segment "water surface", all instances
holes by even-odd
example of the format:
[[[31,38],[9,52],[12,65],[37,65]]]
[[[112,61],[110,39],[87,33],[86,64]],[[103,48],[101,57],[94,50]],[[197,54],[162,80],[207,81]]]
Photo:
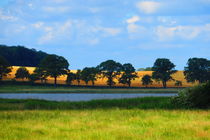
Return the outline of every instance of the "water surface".
[[[166,97],[175,96],[178,94],[174,93],[136,93],[112,93],[114,94],[96,93],[93,94],[89,93],[72,93],[68,94],[58,93],[54,94],[48,93],[29,93],[31,94],[25,93],[5,93],[1,93],[0,96],[0,98],[13,99],[40,99],[54,101],[87,101],[101,99],[119,99],[128,98],[147,97]]]

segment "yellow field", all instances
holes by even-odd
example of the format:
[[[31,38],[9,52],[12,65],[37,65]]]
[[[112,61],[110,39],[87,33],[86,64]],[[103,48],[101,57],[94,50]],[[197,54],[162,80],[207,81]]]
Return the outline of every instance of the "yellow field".
[[[141,84],[141,79],[144,75],[149,74],[147,75],[152,75],[152,71],[139,71],[137,72],[139,77],[137,78],[133,81],[132,82],[131,86],[136,87],[143,87],[142,82]],[[188,87],[192,86],[196,84],[188,83],[187,82],[185,79],[183,72],[184,71],[179,71],[172,75],[175,80],[183,81],[182,82],[183,87]],[[16,71],[19,67],[15,66],[14,65],[12,71],[9,76],[2,78],[5,80],[10,80],[14,79]],[[96,86],[102,86],[106,85],[106,78],[102,78],[104,79],[98,79],[95,83]],[[65,84],[66,76],[60,76],[58,79],[58,83],[61,84]],[[152,87],[162,87],[162,84],[159,82],[153,81],[153,84],[149,86]],[[175,81],[169,81],[168,83],[167,81],[167,86],[170,87],[174,87]],[[30,73],[34,73],[33,72],[35,68],[36,67],[27,67]],[[47,81],[47,83],[53,83],[54,81],[54,79],[52,78],[48,78]],[[115,80],[117,84],[115,85],[119,86],[123,86],[125,85],[119,84],[118,85],[117,80]],[[73,85],[77,85],[77,81],[73,81]],[[86,84],[82,81],[81,80],[80,85],[84,85]],[[71,70],[71,72],[76,72],[76,70]],[[91,85],[91,82],[88,84]],[[41,81],[36,81],[39,82]]]

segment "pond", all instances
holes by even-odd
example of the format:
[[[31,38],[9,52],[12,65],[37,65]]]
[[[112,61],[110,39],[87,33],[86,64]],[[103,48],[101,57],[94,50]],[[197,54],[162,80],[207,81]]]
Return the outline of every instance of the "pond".
[[[101,99],[119,99],[128,98],[147,97],[168,97],[175,96],[178,94],[174,93],[108,93],[110,94],[102,93],[93,93],[95,94],[87,93],[71,93],[67,94],[59,93],[13,93],[1,93],[0,96],[0,98],[13,99],[40,99],[54,101],[87,101]]]

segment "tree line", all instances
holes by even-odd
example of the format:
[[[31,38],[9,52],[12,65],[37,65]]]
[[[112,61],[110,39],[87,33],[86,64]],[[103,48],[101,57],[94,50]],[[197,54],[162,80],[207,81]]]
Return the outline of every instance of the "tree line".
[[[48,54],[44,52],[35,50],[36,49],[29,49],[23,46],[12,46],[0,45],[0,55],[6,59],[12,66],[22,66],[37,67],[43,58],[45,58]]]
[[[15,78],[19,79],[23,79],[27,78],[32,82],[34,82],[41,79],[41,83],[46,83],[48,77],[54,78],[54,84],[57,85],[57,78],[62,75],[67,75],[66,84],[71,85],[74,80],[76,80],[79,86],[81,81],[84,81],[87,85],[90,81],[94,87],[94,85],[96,80],[100,78],[105,78],[107,79],[106,83],[110,88],[116,84],[116,79],[120,83],[130,87],[133,79],[134,81],[138,76],[136,71],[132,64],[128,63],[124,64],[120,64],[120,63],[113,60],[108,60],[101,63],[95,67],[87,67],[74,73],[69,70],[69,63],[64,57],[56,55],[47,55],[40,63],[33,72],[31,75],[25,67],[21,67],[16,71]],[[154,80],[162,83],[163,87],[166,88],[167,86],[167,82],[171,80],[175,80],[175,85],[180,86],[182,85],[182,82],[172,78],[172,74],[176,73],[175,66],[169,59],[165,58],[158,58],[154,63],[151,69],[153,71],[152,76],[148,75],[144,75],[141,81],[143,85],[147,86],[152,84]],[[204,58],[190,58],[187,63],[187,65],[184,69],[185,79],[189,82],[196,82],[202,83],[206,82],[210,80],[210,61]],[[8,61],[4,57],[0,56],[0,80],[2,80],[3,76],[7,76],[11,72],[12,68]]]

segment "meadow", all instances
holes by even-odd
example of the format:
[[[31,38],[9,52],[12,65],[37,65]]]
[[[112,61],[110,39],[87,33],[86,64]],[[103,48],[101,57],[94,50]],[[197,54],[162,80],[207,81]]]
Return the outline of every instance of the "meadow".
[[[184,71],[177,71],[176,73],[171,76],[176,80],[182,81],[182,87],[191,87],[197,84],[198,83],[188,83],[185,78],[183,72]],[[141,82],[141,79],[144,75],[149,74],[147,75],[152,75],[152,71],[137,71],[138,76],[139,77],[132,81],[131,86],[134,87],[144,87]],[[13,67],[12,72],[6,77],[3,78],[3,80],[11,80],[15,78],[15,76],[16,70],[20,67],[14,66]],[[99,78],[101,79],[97,79],[97,81],[95,83],[96,86],[105,86],[106,84],[106,78]],[[66,76],[61,76],[56,80],[58,80],[58,84],[66,84],[65,79],[66,81]],[[149,87],[162,87],[162,86],[161,82],[153,81],[153,84],[148,86]],[[167,86],[170,87],[176,87],[175,85],[175,81],[174,81],[170,80],[172,81],[167,82]],[[54,83],[54,79],[50,77],[47,79],[47,83],[52,84]],[[29,70],[30,74],[31,72],[32,74],[35,68],[35,67],[25,67]],[[116,86],[126,86],[118,83],[116,79],[115,80],[116,84],[117,82]],[[72,85],[78,85],[77,81],[73,81]],[[85,81],[81,81],[80,85],[87,85],[83,82]],[[76,73],[76,70],[71,70],[71,72]],[[19,79],[18,79],[17,81],[23,81]],[[89,87],[91,84],[91,82],[89,82]],[[37,81],[37,83],[40,83],[40,81]],[[25,81],[27,81],[26,78]]]
[[[104,100],[84,102],[57,102],[38,100],[24,100],[0,99],[0,139],[5,140],[36,140],[40,139],[51,140],[83,139],[92,140],[98,139],[103,140],[118,140],[142,139],[151,140],[172,140],[176,139],[183,140],[206,140],[210,139],[210,114],[209,110],[202,110],[178,108],[170,104],[170,98],[162,97],[156,98],[148,97],[146,98],[111,100]]]

